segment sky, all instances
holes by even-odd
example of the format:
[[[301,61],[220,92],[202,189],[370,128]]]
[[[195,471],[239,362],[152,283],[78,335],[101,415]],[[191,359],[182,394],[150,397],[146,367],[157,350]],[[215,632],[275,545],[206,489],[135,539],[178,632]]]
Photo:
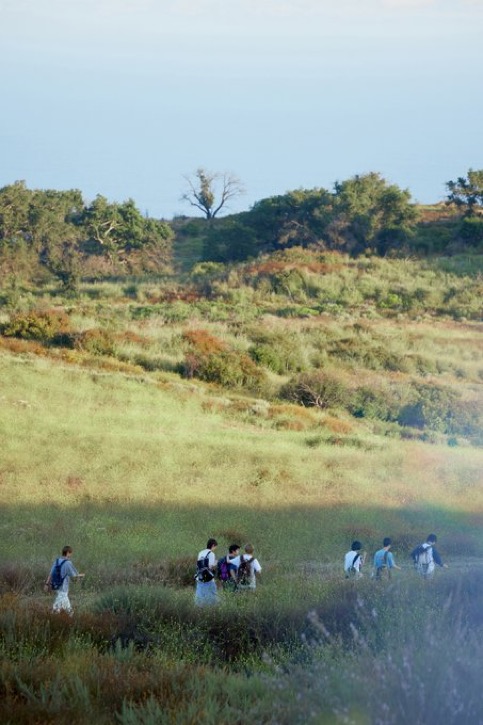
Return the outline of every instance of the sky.
[[[445,199],[447,182],[483,166],[483,0],[0,0],[0,187],[23,179],[30,189],[80,189],[87,203],[100,194],[117,203],[132,198],[143,213],[165,219],[198,212],[180,199],[187,188],[186,180],[201,166],[212,173],[231,173],[242,182],[246,193],[232,201],[226,213],[247,210],[258,200],[297,189],[327,188],[355,175],[377,171],[389,182],[410,191],[414,202],[433,203]]]

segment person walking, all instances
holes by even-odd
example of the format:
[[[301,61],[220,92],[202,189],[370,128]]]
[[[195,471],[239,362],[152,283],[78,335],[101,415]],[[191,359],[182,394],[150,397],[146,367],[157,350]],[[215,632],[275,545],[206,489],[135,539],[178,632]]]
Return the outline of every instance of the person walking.
[[[390,549],[392,545],[392,540],[387,536],[383,541],[383,547],[374,554],[374,575],[376,579],[381,579],[384,571],[387,571],[388,578],[391,578],[392,569],[400,569],[401,567],[397,566],[395,562],[394,557]]]
[[[240,544],[231,544],[227,555],[218,561],[217,569],[218,571],[218,577],[221,583],[223,590],[234,592],[237,588],[237,572],[240,562]]]
[[[56,559],[50,571],[44,587],[45,591],[56,591],[56,597],[53,604],[53,612],[58,613],[64,611],[71,615],[73,611],[69,597],[69,586],[71,578],[83,578],[84,574],[78,572],[71,560],[73,550],[71,546],[65,545],[62,550],[62,556]]]
[[[362,552],[362,543],[356,539],[352,544],[349,552],[347,552],[344,558],[344,570],[346,578],[361,578],[362,576],[361,568],[364,562],[364,555]]]
[[[262,568],[258,560],[254,555],[254,548],[252,544],[247,544],[244,549],[245,553],[240,556],[240,561],[237,573],[237,577],[238,589],[245,590],[255,591],[257,584],[257,577],[261,573]]]
[[[209,538],[206,548],[201,550],[198,554],[197,561],[197,569],[195,577],[196,582],[195,599],[195,605],[201,607],[218,604],[218,596],[215,578],[215,571],[217,563],[215,554],[215,550],[218,544],[215,538]]]
[[[430,533],[425,542],[416,547],[411,554],[416,570],[423,578],[429,578],[433,576],[436,565],[442,568],[447,568],[447,564],[444,564],[439,553],[435,547],[437,541],[437,537],[434,533]]]

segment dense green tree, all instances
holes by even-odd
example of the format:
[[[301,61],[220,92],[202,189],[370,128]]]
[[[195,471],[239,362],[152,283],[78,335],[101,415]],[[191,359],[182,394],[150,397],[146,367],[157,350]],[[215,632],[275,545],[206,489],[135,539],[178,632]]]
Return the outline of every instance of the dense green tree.
[[[27,189],[24,181],[18,181],[0,189],[0,241],[11,241],[19,237],[26,239],[28,232],[28,225],[29,208],[32,192]]]
[[[32,270],[35,265],[42,265],[57,276],[61,259],[65,258],[68,249],[69,267],[72,272],[75,257],[79,255],[78,245],[83,235],[76,225],[82,212],[83,204],[81,193],[76,190],[65,191],[43,190],[28,190],[23,182],[17,182],[0,190],[0,259],[3,268],[16,260],[20,263],[22,271]],[[63,279],[64,284],[72,285],[72,280]]]
[[[223,219],[208,228],[203,241],[203,248],[202,257],[203,261],[225,262],[236,261],[243,261],[258,254],[257,241],[254,231],[243,223],[234,219]]]
[[[357,253],[367,248],[373,248],[383,254],[390,249],[399,247],[410,234],[417,220],[417,212],[408,190],[402,190],[396,185],[391,185],[378,173],[373,172],[363,175],[357,175],[343,182],[336,182],[334,186],[334,225],[329,234],[334,247],[338,238],[342,236],[349,251]]]
[[[260,242],[260,251],[271,251],[282,247],[299,246],[306,246],[320,240],[332,218],[333,199],[331,194],[322,187],[309,190],[302,189],[291,191],[285,194],[267,198],[255,203],[245,219],[245,223],[251,226]]]
[[[96,245],[99,252],[106,255],[113,262],[117,261],[126,262],[127,258],[131,252],[149,247],[151,249],[163,249],[167,258],[168,252],[166,243],[172,235],[169,225],[164,222],[144,217],[137,208],[133,200],[130,199],[120,204],[111,202],[99,194],[94,201],[85,210],[83,218],[83,225],[90,243]]]
[[[5,274],[21,274],[32,277],[37,271],[46,270],[58,278],[69,289],[75,288],[88,258],[91,262],[97,257],[107,257],[114,264],[119,262],[126,265],[125,269],[164,269],[170,264],[172,230],[166,222],[144,217],[131,199],[121,204],[112,203],[100,195],[86,208],[80,190],[29,190],[22,181],[0,189],[0,270]],[[89,268],[92,273],[92,263]]]
[[[449,181],[445,184],[449,192],[448,198],[448,203],[453,204],[464,210],[465,214],[469,216],[475,214],[477,208],[483,206],[483,170],[475,170],[469,169],[466,177],[460,177],[455,181]]]

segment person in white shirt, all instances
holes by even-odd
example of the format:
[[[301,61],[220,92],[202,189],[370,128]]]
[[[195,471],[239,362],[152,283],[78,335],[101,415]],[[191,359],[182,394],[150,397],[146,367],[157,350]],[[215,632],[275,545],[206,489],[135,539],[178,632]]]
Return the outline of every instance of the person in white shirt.
[[[55,588],[56,596],[53,606],[53,612],[66,612],[70,615],[74,614],[72,608],[69,598],[69,584],[71,578],[83,578],[84,574],[78,572],[71,560],[73,550],[71,546],[67,545],[63,547],[62,554],[54,563],[49,574],[44,586],[45,591],[50,591],[51,587],[55,580],[55,571],[58,566],[60,579]]]
[[[351,546],[351,550],[345,555],[344,562],[344,570],[346,578],[358,578],[362,577],[361,568],[364,562],[364,555],[362,552],[362,545],[360,541],[354,540]]]
[[[210,538],[207,543],[207,547],[198,553],[197,562],[197,571],[195,577],[196,583],[195,600],[195,604],[200,607],[218,604],[218,596],[215,578],[215,573],[217,562],[215,554],[215,550],[218,544],[214,538]]]
[[[256,584],[257,576],[261,573],[262,569],[260,564],[254,555],[254,547],[250,544],[245,545],[245,553],[240,556],[240,562],[237,575],[238,585],[238,589],[252,591],[256,589]]]

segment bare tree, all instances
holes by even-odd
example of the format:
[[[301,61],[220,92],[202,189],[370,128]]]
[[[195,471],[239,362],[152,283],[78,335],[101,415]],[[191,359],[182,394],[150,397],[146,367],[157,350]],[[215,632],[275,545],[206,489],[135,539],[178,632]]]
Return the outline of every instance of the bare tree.
[[[182,195],[181,199],[202,211],[207,220],[213,219],[229,200],[244,193],[244,188],[238,177],[228,172],[220,173],[212,173],[203,168],[198,168],[193,175],[184,177],[188,185],[188,190]]]

